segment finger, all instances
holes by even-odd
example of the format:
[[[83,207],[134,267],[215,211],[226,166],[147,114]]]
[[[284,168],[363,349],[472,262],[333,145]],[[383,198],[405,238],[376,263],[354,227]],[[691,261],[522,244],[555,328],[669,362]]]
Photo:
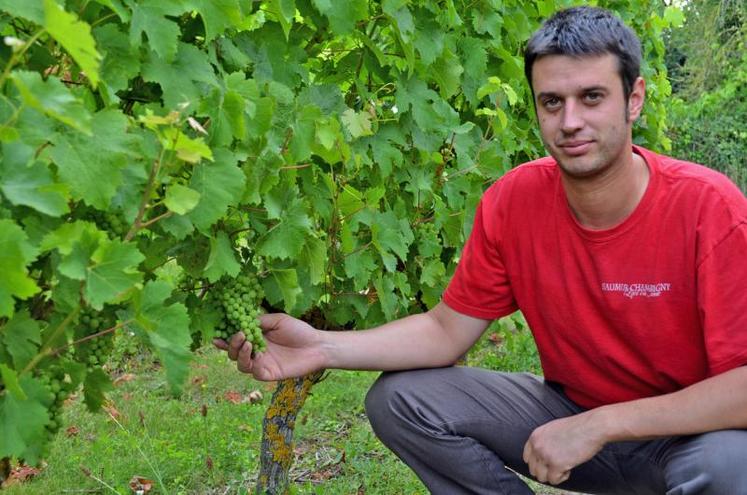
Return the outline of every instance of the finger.
[[[229,347],[227,342],[225,340],[216,338],[212,340],[213,344],[213,345],[219,349],[224,350],[228,350]]]
[[[535,462],[531,463],[534,465],[532,473],[536,480],[542,483],[547,483],[549,469],[546,465],[540,462]]]
[[[253,368],[254,361],[252,358],[252,346],[249,341],[245,341],[240,349],[239,354],[237,360],[237,367],[239,371],[246,373],[251,373]]]
[[[228,353],[230,359],[235,361],[238,357],[239,352],[241,348],[246,340],[246,338],[243,332],[238,332],[232,336],[229,342]]]
[[[570,476],[570,470],[569,470],[558,473],[555,473],[548,476],[548,483],[553,485],[557,485],[564,482],[568,480]]]
[[[280,322],[289,317],[288,315],[283,313],[270,313],[268,314],[263,314],[259,315],[260,326],[264,332],[276,329],[280,326]]]

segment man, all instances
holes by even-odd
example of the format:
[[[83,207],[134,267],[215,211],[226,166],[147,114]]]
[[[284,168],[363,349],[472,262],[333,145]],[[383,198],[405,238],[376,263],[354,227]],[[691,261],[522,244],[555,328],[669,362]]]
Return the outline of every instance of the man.
[[[512,169],[484,193],[469,241],[442,301],[432,310],[365,331],[324,333],[285,315],[262,316],[269,350],[252,359],[251,346],[241,334],[216,345],[227,350],[240,369],[264,381],[301,375],[320,368],[415,370],[382,374],[365,401],[375,433],[409,465],[433,493],[531,494],[516,472],[566,489],[605,494],[747,494],[747,200],[726,178],[705,168],[668,158],[632,145],[632,123],[640,116],[646,85],[639,76],[640,44],[635,34],[610,12],[586,6],[558,12],[530,39],[524,57],[543,141],[551,156]],[[536,339],[545,378],[450,366],[477,340],[492,320],[521,309]]]

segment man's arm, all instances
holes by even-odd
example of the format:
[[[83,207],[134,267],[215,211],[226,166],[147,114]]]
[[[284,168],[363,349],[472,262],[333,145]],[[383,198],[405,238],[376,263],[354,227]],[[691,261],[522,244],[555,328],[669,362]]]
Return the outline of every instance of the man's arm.
[[[228,344],[217,340],[215,345],[228,351],[229,357],[237,362],[238,369],[261,380],[275,380],[303,375],[319,369],[330,368],[390,371],[394,370],[437,367],[452,365],[471,347],[489,325],[490,321],[471,317],[455,311],[442,302],[426,313],[406,317],[369,330],[340,332],[320,331],[299,320],[283,314],[262,315],[261,322],[267,344],[267,351],[253,356],[251,345],[242,333],[234,335]]]
[[[538,428],[532,433],[525,447],[524,458],[530,468],[530,472],[540,481],[556,484],[567,479],[571,469],[591,458],[607,443],[619,441],[652,439],[660,437],[695,434],[724,429],[747,429],[747,366],[743,366],[694,384],[679,391],[659,396],[604,406],[573,416],[553,421]]]

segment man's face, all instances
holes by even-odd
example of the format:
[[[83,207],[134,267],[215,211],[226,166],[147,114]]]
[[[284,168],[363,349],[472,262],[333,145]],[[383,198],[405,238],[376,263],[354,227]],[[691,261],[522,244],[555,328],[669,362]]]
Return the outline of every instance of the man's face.
[[[565,174],[571,178],[585,178],[598,176],[609,170],[620,161],[626,152],[630,152],[632,123],[640,114],[645,86],[641,78],[636,81],[629,99],[625,101],[616,58],[611,54],[578,58],[562,55],[550,55],[539,58],[534,64],[532,74],[535,101],[542,139],[547,150],[556,160]]]

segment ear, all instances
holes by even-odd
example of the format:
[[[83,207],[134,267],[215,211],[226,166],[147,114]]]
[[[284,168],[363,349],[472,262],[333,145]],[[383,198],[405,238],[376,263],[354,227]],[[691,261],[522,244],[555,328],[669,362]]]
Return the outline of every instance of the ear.
[[[635,81],[628,99],[628,113],[630,121],[635,121],[640,116],[645,98],[645,82],[642,77],[638,77]]]

